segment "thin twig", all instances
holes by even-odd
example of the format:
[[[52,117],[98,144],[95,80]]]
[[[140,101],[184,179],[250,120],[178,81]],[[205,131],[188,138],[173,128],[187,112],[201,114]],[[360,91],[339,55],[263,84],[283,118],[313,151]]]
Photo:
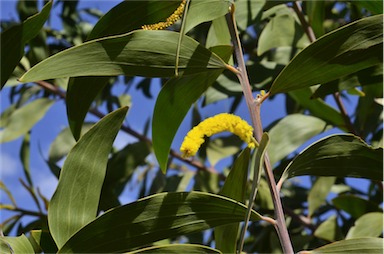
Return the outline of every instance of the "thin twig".
[[[232,5],[232,12],[226,15],[229,30],[234,48],[236,60],[238,65],[239,75],[237,73],[243,92],[251,117],[252,123],[254,127],[254,132],[256,140],[260,143],[263,131],[260,114],[261,103],[267,98],[268,94],[255,100],[253,97],[251,87],[249,82],[240,41],[234,16],[234,5]],[[284,253],[294,253],[289,234],[285,223],[285,219],[280,197],[276,188],[276,184],[267,152],[265,156],[264,168],[271,193],[275,211],[275,218],[276,222],[274,225],[279,237],[282,248]]]
[[[299,2],[295,1],[293,4],[293,8],[300,21],[301,25],[309,40],[312,43],[317,40],[313,30],[311,26],[307,20],[306,20]],[[333,96],[334,100],[335,100],[337,105],[344,120],[345,126],[348,130],[350,132],[356,135],[357,135],[357,133],[354,128],[350,120],[350,119],[339,94],[340,93],[334,93]]]
[[[218,174],[220,175],[220,178],[225,178],[224,175],[220,174],[213,168],[208,168],[198,160],[190,159],[183,158],[180,154],[175,151],[171,149],[170,154],[171,156],[192,166],[198,170],[207,171],[211,173]],[[39,85],[39,86],[52,93],[59,96],[62,100],[66,98],[66,93],[61,90],[57,87],[45,81],[36,81],[38,82],[34,82]],[[127,126],[122,124],[121,129],[121,130],[134,137],[141,141],[148,143],[151,146],[152,142],[150,139]],[[105,115],[101,112],[94,108],[89,110],[90,113],[102,119]]]

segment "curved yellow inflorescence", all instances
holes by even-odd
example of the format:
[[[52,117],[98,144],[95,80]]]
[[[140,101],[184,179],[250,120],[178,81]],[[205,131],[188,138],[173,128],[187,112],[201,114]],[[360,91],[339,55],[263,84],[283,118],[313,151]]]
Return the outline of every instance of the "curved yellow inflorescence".
[[[196,126],[190,131],[189,131],[182,144],[180,150],[184,158],[194,156],[197,152],[200,147],[204,142],[204,137],[209,137],[213,135],[221,132],[228,131],[240,137],[243,141],[247,143],[250,148],[256,148],[256,142],[253,136],[253,128],[245,121],[238,116],[231,114],[226,113],[222,113],[212,117],[208,118]]]
[[[161,30],[166,28],[172,25],[178,20],[180,19],[184,11],[186,0],[183,0],[180,5],[174,12],[172,15],[167,18],[165,22],[161,22],[154,24],[148,25],[144,25],[143,24],[142,29],[147,30]]]

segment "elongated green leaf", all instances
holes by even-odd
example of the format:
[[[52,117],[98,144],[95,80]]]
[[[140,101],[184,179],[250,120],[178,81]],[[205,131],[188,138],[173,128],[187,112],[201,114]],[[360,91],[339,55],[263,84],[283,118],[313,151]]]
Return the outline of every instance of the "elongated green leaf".
[[[86,40],[90,40],[106,36],[116,35],[130,32],[136,29],[140,29],[143,24],[151,24],[166,20],[167,17],[170,16],[180,3],[182,1],[161,1],[153,0],[151,1],[123,1],[108,12],[99,20]],[[109,77],[76,77],[69,80],[67,94],[67,115],[69,124],[76,141],[80,136],[81,127],[91,104],[97,95],[105,86],[108,83]]]
[[[232,0],[192,0],[190,6],[186,20],[185,31],[186,33],[194,27],[201,23],[213,20],[222,16],[229,12],[229,8],[231,5]]]
[[[382,164],[383,166],[383,149],[379,148],[375,149],[369,146],[359,138],[353,135],[347,134],[337,134],[326,137],[311,145],[298,155],[287,167],[284,172],[280,181],[281,182],[288,178],[303,175],[330,176],[366,178],[381,181],[383,178]]]
[[[282,119],[275,125],[270,129],[269,133],[270,139],[269,152],[269,156],[271,164],[273,165],[288,155],[293,152],[299,147],[304,144],[307,140],[324,131],[326,127],[326,123],[318,118],[310,116],[299,114],[293,114],[287,116]]]
[[[121,252],[152,243],[159,240],[190,233],[197,232],[210,228],[230,223],[239,222],[244,219],[246,209],[245,205],[225,197],[213,194],[193,191],[194,192],[162,193],[147,197],[126,205],[112,209],[99,217],[84,227],[73,236],[59,251],[59,253],[100,252]],[[253,211],[252,214],[252,220],[259,220],[259,215]]]
[[[270,90],[271,94],[286,92],[310,86],[321,83],[325,83],[369,67],[382,62],[383,32],[383,15],[378,15],[359,20],[338,29],[323,36],[299,53],[283,70],[275,80]]]
[[[366,254],[378,254],[383,252],[383,238],[357,238],[355,239],[343,240],[326,245],[311,251],[302,251],[298,254],[321,254],[325,253],[334,254],[354,253],[359,254],[363,253]]]
[[[49,99],[43,98],[41,99],[37,99],[26,105],[14,111],[8,119],[8,120],[3,127],[4,129],[0,131],[0,143],[8,142],[18,138],[28,132],[45,114],[52,105],[55,102]]]
[[[157,253],[161,254],[168,253],[166,254],[173,253],[177,253],[175,254],[184,253],[192,254],[217,253],[223,253],[217,250],[203,245],[193,244],[168,244],[166,245],[165,245],[149,247],[129,252],[129,254],[144,253],[152,254],[153,253]]]
[[[240,243],[239,252],[242,252],[245,239],[245,235],[251,215],[252,209],[255,199],[257,195],[258,189],[260,183],[261,175],[264,163],[264,157],[267,150],[266,150],[269,143],[269,137],[268,133],[264,132],[260,141],[260,143],[257,149],[252,156],[251,169],[250,171],[253,172],[253,179],[251,191],[248,203],[247,213],[246,215],[245,222],[240,238]]]
[[[43,8],[40,13],[34,15],[30,17],[21,24],[12,27],[1,34],[1,88],[2,88],[20,61],[24,54],[24,47],[26,43],[37,35],[40,31],[49,16],[52,5],[52,1],[49,1]]]
[[[237,153],[241,150],[241,145],[244,143],[238,137],[234,135],[232,135],[225,137],[221,137],[211,140],[210,141],[207,146],[206,149],[207,158],[211,165],[215,166],[217,162],[223,159],[236,154]]]
[[[205,72],[192,75],[182,76],[170,79],[161,90],[156,102],[153,116],[152,129],[152,134],[154,151],[162,171],[165,172],[167,166],[168,156],[172,142],[178,128],[191,106],[207,89],[217,78],[222,73],[222,69],[210,72]],[[228,60],[231,53],[231,47],[225,46],[214,48],[213,50],[221,50],[220,56],[224,59]]]
[[[245,200],[246,188],[243,187],[246,186],[248,177],[248,167],[250,156],[250,148],[245,148],[235,161],[227,178],[219,194],[228,197],[240,202],[244,203]],[[236,253],[236,246],[239,228],[239,223],[235,223],[222,226],[216,227],[214,231],[216,248],[225,253]]]
[[[104,180],[108,158],[114,140],[119,130],[127,112],[127,108],[124,107],[106,116],[86,133],[73,148],[70,152],[63,166],[60,176],[58,186],[52,198],[48,212],[48,219],[50,231],[54,240],[59,248],[78,230],[96,217],[102,185]]]
[[[336,177],[319,177],[316,181],[312,188],[310,190],[308,196],[308,216],[311,217],[318,208],[325,203],[326,199],[333,184],[335,183]]]
[[[348,232],[346,239],[358,238],[363,237],[378,237],[382,234],[383,228],[383,213],[375,212],[373,213],[369,213],[365,214],[358,219],[356,220],[355,224]]]
[[[30,187],[33,187],[32,176],[31,178],[30,161],[30,132],[27,132],[25,136],[24,137],[22,145],[20,149],[20,159],[22,163],[23,167],[24,174],[28,183]]]
[[[308,14],[309,22],[314,32],[316,37],[321,37],[324,33],[324,28],[325,8],[325,1],[323,0],[319,0],[321,1],[308,1],[304,4],[306,5],[306,10]]]
[[[35,253],[33,248],[27,237],[24,234],[18,237],[0,237],[0,252],[3,253],[13,253],[17,254],[28,253]]]
[[[179,33],[168,31],[158,31],[138,30],[127,34],[112,36],[87,42],[63,51],[41,62],[33,67],[19,79],[24,82],[64,77],[87,76],[100,76],[133,75],[151,77],[168,77],[173,76],[176,51]],[[190,74],[225,68],[225,63],[216,55],[201,45],[190,37],[184,36],[181,47],[179,69],[184,74]]]

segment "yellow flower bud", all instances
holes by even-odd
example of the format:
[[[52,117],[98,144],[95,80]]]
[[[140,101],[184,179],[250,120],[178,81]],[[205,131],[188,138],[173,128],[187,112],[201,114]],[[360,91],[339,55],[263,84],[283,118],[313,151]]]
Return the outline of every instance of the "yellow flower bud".
[[[182,144],[180,149],[183,157],[187,157],[194,156],[197,152],[200,147],[204,142],[204,137],[209,137],[213,135],[221,132],[228,131],[240,137],[243,141],[247,143],[249,148],[256,148],[256,143],[253,137],[253,128],[245,121],[239,117],[232,114],[223,113],[217,115],[213,117],[208,118],[196,126],[190,131],[189,131]]]

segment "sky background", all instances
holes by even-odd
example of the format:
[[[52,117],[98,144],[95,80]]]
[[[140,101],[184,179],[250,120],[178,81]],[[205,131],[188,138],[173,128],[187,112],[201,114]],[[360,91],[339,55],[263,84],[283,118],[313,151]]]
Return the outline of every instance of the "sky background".
[[[50,171],[44,159],[48,158],[49,147],[59,132],[68,126],[64,101],[60,100],[51,107],[43,119],[33,127],[31,137],[31,173],[34,185],[38,187],[44,196],[50,199],[57,185],[57,179]],[[19,207],[36,211],[36,207],[27,191],[19,182],[19,178],[25,179],[19,156],[22,138],[0,145],[0,157],[1,179],[12,193]],[[133,129],[142,131],[147,120],[152,116],[155,100],[148,100],[133,84],[129,92],[132,97],[132,105],[128,113],[125,123]],[[285,115],[285,101],[283,95],[276,95],[274,99],[265,101],[262,107],[262,118],[264,127]],[[0,0],[0,12],[2,20],[8,20],[19,21],[16,9],[16,1],[8,1]],[[224,100],[201,109],[202,118],[205,118],[221,112],[228,112],[231,105],[230,101]],[[84,0],[79,3],[79,9],[92,7],[99,9],[104,13],[121,1],[106,1]],[[191,116],[190,112],[181,126],[173,143],[173,149],[178,150],[184,136],[190,127]],[[140,188],[136,185],[128,185],[120,199],[123,204],[135,200],[137,192]],[[118,148],[124,147],[128,142],[136,142],[136,138],[120,132],[113,145]],[[61,4],[52,9],[50,21],[52,26],[57,29],[61,29],[61,21],[58,17],[61,11]],[[3,112],[10,104],[9,97],[10,89],[5,87],[0,93],[1,107],[0,111]],[[350,179],[346,180],[362,190],[366,190],[368,181],[363,179]],[[250,122],[249,114],[244,102],[235,113]],[[310,140],[298,150],[301,150],[314,141],[329,134],[341,132],[335,128]],[[347,111],[352,112],[358,98],[354,96],[348,101],[344,100]],[[155,99],[160,89],[159,82],[152,82],[151,93]],[[127,87],[120,82],[113,88],[114,94],[119,94]],[[2,221],[14,214],[0,209],[0,220]],[[309,185],[308,177],[293,178],[305,186]],[[7,196],[0,192],[0,203],[9,203]],[[100,120],[88,114],[86,121],[95,121]],[[83,19],[94,22],[94,18],[88,15],[83,15]],[[327,102],[335,106],[333,99],[328,97]],[[25,217],[24,222],[32,220],[32,218]],[[150,160],[156,160],[152,156]]]

